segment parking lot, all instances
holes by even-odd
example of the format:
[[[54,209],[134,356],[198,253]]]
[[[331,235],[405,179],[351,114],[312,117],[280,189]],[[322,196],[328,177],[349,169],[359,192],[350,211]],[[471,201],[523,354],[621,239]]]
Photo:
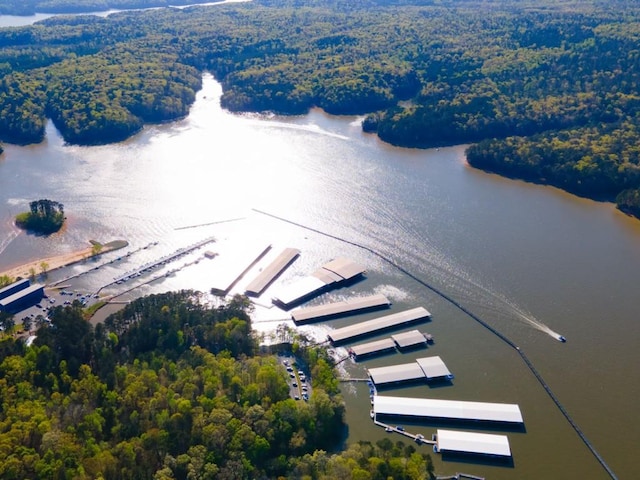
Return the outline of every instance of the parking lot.
[[[307,374],[296,366],[295,358],[291,357],[279,356],[279,361],[285,368],[289,376],[290,396],[296,400],[301,400],[308,401],[311,394],[311,385]]]

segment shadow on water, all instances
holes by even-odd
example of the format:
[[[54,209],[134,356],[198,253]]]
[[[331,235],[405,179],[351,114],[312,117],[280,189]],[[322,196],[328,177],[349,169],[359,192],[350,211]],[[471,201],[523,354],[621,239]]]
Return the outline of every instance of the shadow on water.
[[[394,424],[400,423],[403,425],[408,425],[418,427],[427,427],[436,429],[445,427],[452,428],[462,428],[470,430],[479,430],[493,432],[503,432],[526,433],[526,428],[524,424],[504,422],[469,420],[446,419],[397,415],[384,415],[378,414],[377,419],[385,423]]]
[[[515,468],[515,464],[512,455],[511,457],[495,456],[478,454],[450,452],[442,452],[441,455],[442,461],[447,462],[465,463],[468,464],[493,466],[497,466],[509,468]]]

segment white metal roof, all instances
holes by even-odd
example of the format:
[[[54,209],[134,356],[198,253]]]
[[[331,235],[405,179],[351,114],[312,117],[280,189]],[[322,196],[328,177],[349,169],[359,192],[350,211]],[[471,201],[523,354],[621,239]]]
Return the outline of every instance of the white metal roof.
[[[504,435],[487,434],[437,429],[437,451],[444,452],[450,451],[455,452],[492,455],[510,457],[511,453],[508,438]]]
[[[434,356],[430,357],[425,357],[416,359],[417,363],[424,372],[427,379],[450,376],[451,373],[446,366],[439,356]]]
[[[355,324],[332,331],[328,334],[329,339],[334,342],[340,342],[363,335],[373,333],[377,331],[420,320],[429,317],[430,313],[423,307],[416,308],[380,317],[367,321]]]
[[[426,339],[423,333],[417,330],[412,330],[412,331],[400,333],[391,336],[392,339],[397,343],[399,348],[405,348],[409,347],[423,343],[426,343]]]
[[[18,291],[28,287],[30,283],[29,279],[23,279],[12,283],[0,289],[0,299],[8,297],[14,294]]]
[[[258,295],[283,271],[299,256],[300,250],[293,248],[285,248],[282,252],[265,267],[251,282],[245,289],[246,293],[254,295]]]
[[[390,383],[409,381],[413,380],[424,379],[425,375],[423,371],[417,363],[411,363],[389,366],[373,368],[369,369],[368,372],[371,379],[374,384],[379,385]]]
[[[366,355],[381,351],[393,349],[395,348],[395,344],[391,338],[387,338],[380,340],[366,343],[352,346],[350,349],[356,356]]]
[[[364,297],[360,297],[332,303],[298,309],[291,312],[292,319],[297,322],[301,322],[329,316],[349,313],[364,309],[384,306],[388,306],[391,302],[384,295],[379,294]]]
[[[321,268],[328,270],[337,274],[343,279],[347,280],[361,274],[365,272],[364,268],[351,260],[344,258],[338,258],[326,264]]]
[[[512,423],[523,423],[523,419],[518,405],[514,404],[476,402],[432,399],[375,395],[374,400],[374,410],[376,414],[448,419]]]
[[[4,308],[4,307],[9,308],[10,305],[17,301],[20,301],[22,298],[32,294],[38,291],[43,291],[45,285],[37,284],[33,284],[16,292],[11,295],[0,300],[0,306]]]
[[[291,304],[325,287],[327,285],[316,277],[311,276],[307,276],[281,288],[273,298],[277,302],[287,305]]]

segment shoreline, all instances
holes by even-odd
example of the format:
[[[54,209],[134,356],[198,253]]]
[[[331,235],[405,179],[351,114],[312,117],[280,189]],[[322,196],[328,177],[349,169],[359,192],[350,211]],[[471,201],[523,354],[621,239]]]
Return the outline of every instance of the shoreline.
[[[15,281],[18,277],[25,278],[31,278],[30,269],[35,269],[37,278],[43,273],[40,267],[43,261],[48,264],[46,272],[49,272],[81,262],[91,258],[97,258],[102,254],[114,251],[128,246],[127,240],[116,240],[103,245],[101,251],[97,254],[93,255],[93,246],[88,247],[68,253],[45,258],[41,258],[4,271],[0,272],[0,276],[8,276]],[[90,241],[92,245],[98,242]]]

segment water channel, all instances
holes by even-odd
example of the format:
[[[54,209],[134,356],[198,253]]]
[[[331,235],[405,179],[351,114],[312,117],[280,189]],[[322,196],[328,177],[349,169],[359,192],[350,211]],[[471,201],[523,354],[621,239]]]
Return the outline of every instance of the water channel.
[[[346,256],[367,266],[366,280],[326,296],[332,300],[382,291],[394,301],[393,311],[423,305],[433,314],[433,321],[420,328],[434,335],[436,342],[427,350],[378,358],[359,364],[345,362],[345,374],[362,377],[367,367],[408,362],[419,356],[440,355],[455,376],[452,386],[437,388],[422,386],[392,390],[388,394],[462,400],[519,403],[525,420],[525,431],[507,431],[513,453],[513,466],[443,461],[438,454],[433,455],[438,473],[469,472],[495,479],[530,478],[609,478],[511,347],[449,303],[370,252],[254,211],[259,209],[369,247],[454,298],[521,347],[619,479],[636,477],[635,447],[640,444],[640,420],[636,408],[640,385],[637,369],[640,362],[637,287],[640,276],[640,222],[617,212],[611,204],[581,199],[552,188],[506,179],[469,168],[462,146],[426,151],[391,147],[362,132],[357,117],[331,117],[318,110],[300,117],[233,115],[219,108],[221,86],[207,75],[188,118],[169,124],[150,126],[130,140],[114,145],[90,147],[67,146],[51,124],[44,143],[25,147],[6,145],[0,160],[0,271],[32,259],[83,248],[89,240],[127,239],[132,249],[159,242],[116,265],[80,277],[73,287],[95,290],[131,268],[213,235],[218,241],[207,248],[221,252],[255,240],[301,249],[302,255],[278,282],[287,283],[337,256]],[[62,202],[69,217],[65,230],[48,238],[22,233],[13,226],[13,217],[35,198],[49,198]],[[343,389],[348,409],[349,441],[378,439],[388,435],[370,421],[368,389],[363,385],[345,383]],[[184,288],[206,291],[213,264],[203,261],[136,290],[134,295]],[[288,315],[273,308],[258,308],[255,328],[267,333]],[[322,339],[327,329],[355,321],[351,318],[309,327],[309,333]],[[438,426],[424,424],[410,427],[428,437]],[[557,342],[552,331],[566,336],[567,343]]]

